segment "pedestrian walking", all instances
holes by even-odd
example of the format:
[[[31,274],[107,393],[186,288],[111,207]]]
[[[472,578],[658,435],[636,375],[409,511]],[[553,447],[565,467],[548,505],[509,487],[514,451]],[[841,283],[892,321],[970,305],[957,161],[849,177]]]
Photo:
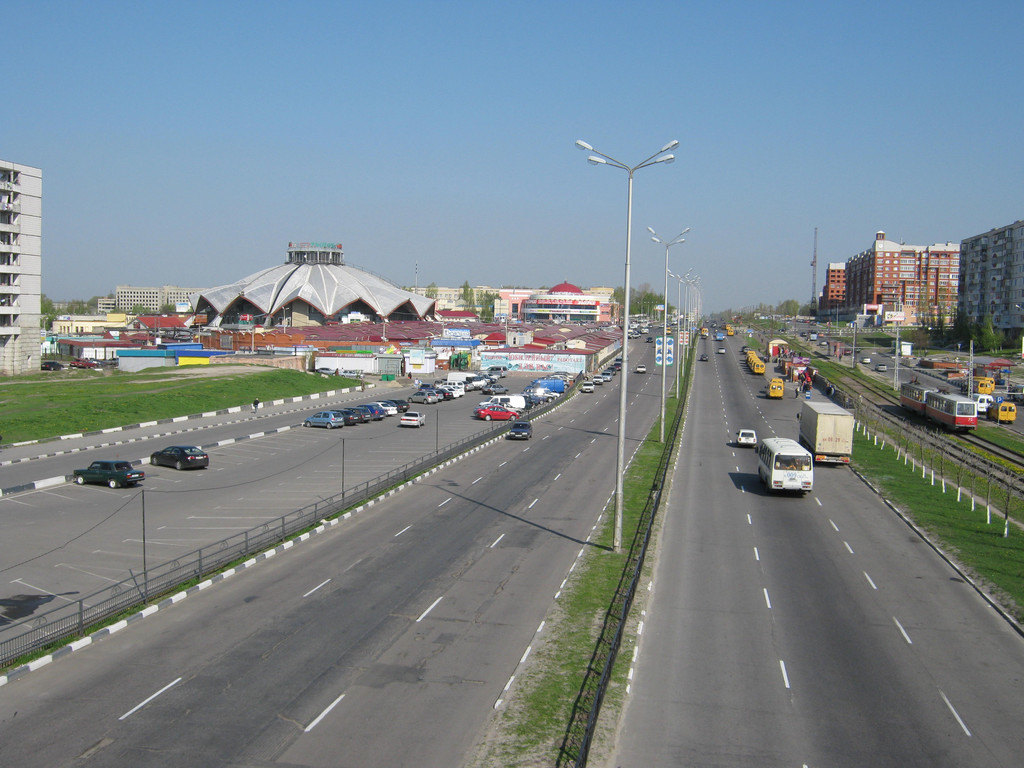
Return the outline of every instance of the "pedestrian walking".
[[[253,414],[256,414],[259,406],[260,402],[258,398],[255,398],[252,404],[252,410]]]

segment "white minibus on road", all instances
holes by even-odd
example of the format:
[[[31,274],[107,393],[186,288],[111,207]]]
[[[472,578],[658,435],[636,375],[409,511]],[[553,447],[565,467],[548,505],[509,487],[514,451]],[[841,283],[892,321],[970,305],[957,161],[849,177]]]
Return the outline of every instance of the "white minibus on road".
[[[809,452],[795,440],[784,438],[767,438],[762,440],[757,450],[758,462],[758,474],[767,491],[796,491],[807,494],[813,487],[813,458]]]

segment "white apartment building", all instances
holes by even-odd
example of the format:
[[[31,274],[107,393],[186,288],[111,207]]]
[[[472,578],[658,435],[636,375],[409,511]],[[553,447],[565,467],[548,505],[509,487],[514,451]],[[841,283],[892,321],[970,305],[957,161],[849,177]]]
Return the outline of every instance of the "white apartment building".
[[[41,249],[42,175],[41,169],[0,160],[0,375],[12,375],[38,371],[40,360]]]
[[[964,239],[961,244],[961,260],[959,294],[959,312],[969,320],[980,323],[991,317],[994,328],[1019,338],[1024,332],[1024,221],[1019,221]]]
[[[121,285],[116,287],[115,294],[115,307],[117,311],[129,313],[136,307],[140,306],[151,312],[158,312],[164,305],[173,305],[179,303],[190,303],[190,295],[200,293],[199,289],[167,285],[159,287],[142,287]]]

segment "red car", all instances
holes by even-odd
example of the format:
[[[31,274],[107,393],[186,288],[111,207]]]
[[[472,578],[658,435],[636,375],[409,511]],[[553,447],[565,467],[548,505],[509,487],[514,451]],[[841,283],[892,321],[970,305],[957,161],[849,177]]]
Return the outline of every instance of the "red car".
[[[475,417],[486,421],[495,420],[512,420],[518,418],[519,414],[499,407],[479,407],[474,412]]]
[[[91,360],[82,358],[84,359],[80,359],[74,360],[70,363],[70,367],[75,368],[86,368],[90,369],[99,367],[97,363]]]

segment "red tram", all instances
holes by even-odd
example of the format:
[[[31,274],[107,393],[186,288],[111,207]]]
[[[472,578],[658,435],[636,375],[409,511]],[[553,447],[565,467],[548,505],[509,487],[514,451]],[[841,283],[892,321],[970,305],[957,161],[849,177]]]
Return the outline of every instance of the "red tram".
[[[966,431],[977,427],[977,403],[972,399],[958,395],[941,393],[934,391],[928,391],[925,396],[925,416],[931,420],[940,423],[948,429],[959,431]]]
[[[925,402],[927,393],[933,391],[937,391],[932,388],[916,382],[906,382],[901,385],[900,390],[900,402],[902,407],[907,410],[923,415],[925,414]]]

